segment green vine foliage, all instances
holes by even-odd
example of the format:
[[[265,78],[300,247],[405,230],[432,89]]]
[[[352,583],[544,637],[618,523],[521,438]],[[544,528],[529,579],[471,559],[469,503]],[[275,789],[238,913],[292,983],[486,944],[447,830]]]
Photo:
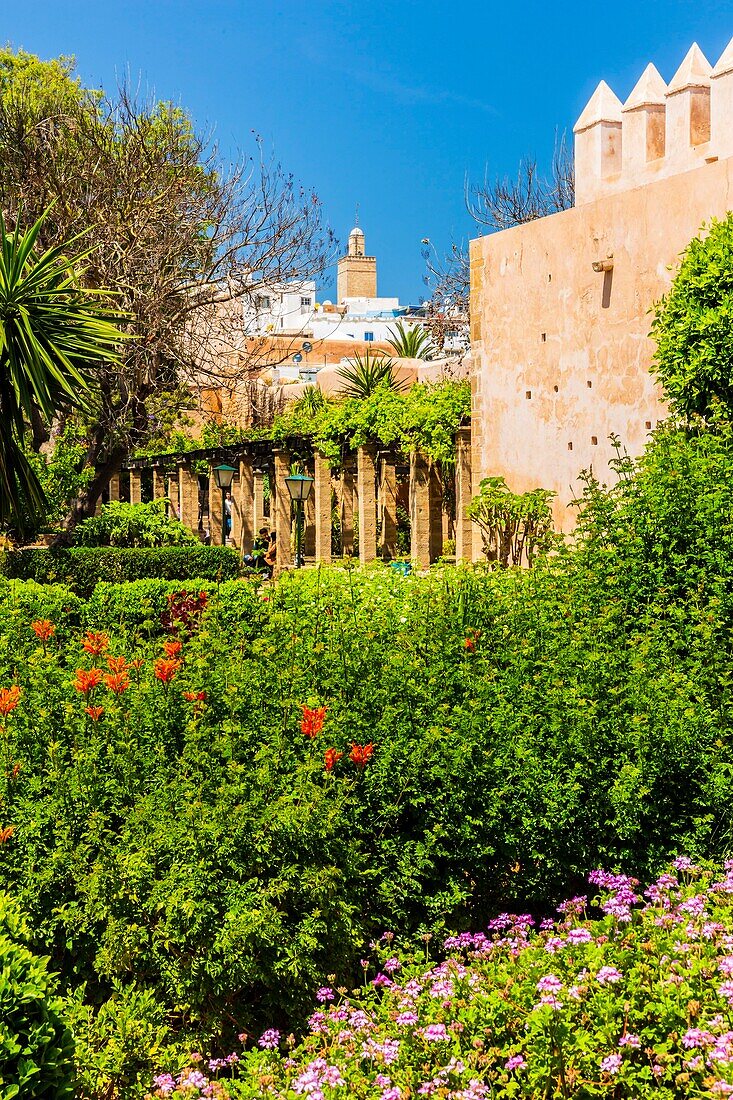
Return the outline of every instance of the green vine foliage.
[[[525,564],[531,566],[538,553],[551,547],[556,540],[552,530],[552,516],[550,505],[555,493],[540,488],[521,494],[510,492],[503,477],[489,477],[481,481],[479,494],[472,500],[467,510],[470,517],[480,527],[484,553],[489,561],[504,567]]]
[[[471,398],[469,382],[444,381],[437,383],[416,384],[404,394],[382,385],[364,399],[349,398],[325,401],[320,409],[300,409],[297,404],[276,419],[271,436],[276,442],[295,436],[307,436],[324,456],[337,463],[344,448],[352,450],[368,443],[396,446],[407,453],[418,449],[436,461],[448,464],[455,462],[455,434],[464,419],[470,415]]]
[[[89,518],[78,525],[75,532],[75,540],[78,545],[90,547],[109,546],[136,547],[157,547],[197,542],[195,536],[178,520],[166,514],[167,502],[164,498],[147,503],[134,504],[118,501],[112,501],[102,506],[100,515]]]
[[[711,221],[707,234],[693,239],[683,253],[680,267],[668,295],[657,304],[652,330],[657,346],[652,370],[661,384],[675,412],[687,418],[696,416],[707,417],[715,406],[721,406],[729,415],[733,409],[733,211],[723,219]]]

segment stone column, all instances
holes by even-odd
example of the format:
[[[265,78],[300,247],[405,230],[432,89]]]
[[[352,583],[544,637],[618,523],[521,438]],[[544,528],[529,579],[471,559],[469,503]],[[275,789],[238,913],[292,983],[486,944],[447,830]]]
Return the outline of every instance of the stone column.
[[[381,461],[380,495],[381,539],[380,553],[383,560],[388,561],[395,557],[397,546],[397,490],[395,460],[393,455],[386,455]]]
[[[264,497],[264,470],[258,469],[253,471],[253,526],[254,534],[256,535],[265,522]]]
[[[133,467],[130,471],[130,504],[140,504],[142,501],[142,489],[141,470]]]
[[[440,479],[436,467],[423,455],[416,451],[410,455],[410,503],[411,525],[411,557],[422,569],[427,568],[441,553],[442,527]]]
[[[291,547],[291,499],[285,481],[290,471],[291,457],[290,452],[283,450],[274,450],[274,484],[272,488],[274,492],[274,523],[277,547],[277,555],[276,574],[293,566],[293,555]]]
[[[111,502],[120,500],[120,474],[118,473],[112,475],[108,484],[108,501]]]
[[[316,517],[315,484],[311,488],[309,496],[304,505],[303,527],[303,554],[305,558],[314,559],[316,556]],[[304,472],[310,476],[312,473],[312,469],[307,468]]]
[[[167,496],[166,489],[166,483],[164,470],[160,467],[154,465],[153,470],[153,500],[163,499]]]
[[[178,471],[179,501],[179,520],[196,535],[198,534],[199,488],[198,477],[189,466],[180,465]]]
[[[209,477],[209,524],[211,540],[211,545],[222,545],[222,491],[217,485],[213,472]]]
[[[232,534],[241,553],[252,553],[256,530],[255,521],[255,473],[250,461],[241,460],[239,466],[239,491],[236,498],[234,511],[237,523],[236,532],[233,525]]]
[[[354,470],[352,465],[343,464],[342,468],[341,485],[341,534],[342,556],[349,556],[353,555],[354,539],[354,498],[355,494],[354,477]]]
[[[471,427],[465,427],[458,430],[456,437],[456,561],[473,561],[473,525],[467,514],[467,508],[472,498],[471,453]]]
[[[330,463],[317,452],[314,457],[314,488],[313,492],[315,508],[315,556],[317,561],[328,565],[332,559],[331,543],[332,527],[332,492]]]
[[[357,484],[359,527],[359,560],[363,564],[373,561],[377,558],[376,469],[376,447],[371,445],[358,448],[357,456]]]
[[[437,464],[431,461],[429,465],[429,539],[430,559],[431,563],[437,561],[443,553],[444,533],[443,489],[441,471]]]

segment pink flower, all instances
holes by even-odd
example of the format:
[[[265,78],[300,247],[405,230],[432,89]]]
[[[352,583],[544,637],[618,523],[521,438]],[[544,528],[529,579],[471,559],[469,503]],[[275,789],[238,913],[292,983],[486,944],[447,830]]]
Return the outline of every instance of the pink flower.
[[[623,976],[619,970],[612,966],[603,966],[596,975],[596,979],[600,985],[614,984],[622,980]]]
[[[431,1024],[420,1030],[424,1039],[431,1042],[443,1041],[448,1039],[448,1033],[444,1024]]]
[[[511,1072],[526,1065],[526,1061],[522,1055],[514,1055],[507,1060],[504,1067],[506,1071]]]
[[[618,1073],[621,1068],[622,1062],[622,1055],[614,1053],[603,1058],[600,1064],[601,1071],[610,1075],[614,1075]]]
[[[538,992],[555,993],[559,992],[563,989],[563,984],[554,974],[549,974],[542,977],[537,983],[536,987]]]
[[[628,1033],[619,1039],[619,1047],[628,1046],[633,1049],[639,1049],[641,1046],[641,1042],[638,1036],[632,1033]]]

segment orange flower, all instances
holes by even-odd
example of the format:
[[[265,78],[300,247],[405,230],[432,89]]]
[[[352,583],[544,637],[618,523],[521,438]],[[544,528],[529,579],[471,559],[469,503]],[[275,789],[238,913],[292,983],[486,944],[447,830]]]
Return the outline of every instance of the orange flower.
[[[168,658],[176,658],[181,653],[182,647],[181,641],[177,639],[171,639],[165,641],[163,645],[164,652]]]
[[[166,685],[171,682],[180,667],[180,661],[173,659],[169,659],[159,658],[155,660],[153,668],[155,677]]]
[[[21,692],[20,688],[14,684],[10,689],[4,688],[0,689],[0,715],[6,716],[17,707]]]
[[[141,658],[136,658],[129,662],[129,667],[138,672],[144,665],[144,660]]]
[[[11,779],[16,780],[22,769],[22,763],[18,762],[13,767],[11,773]]]
[[[300,728],[304,735],[312,739],[316,737],[323,729],[327,707],[311,708],[302,704],[303,717]]]
[[[470,637],[466,637],[464,641],[464,646],[467,652],[475,653],[476,645],[475,639]]]
[[[121,671],[108,674],[103,677],[104,682],[106,687],[115,694],[120,695],[130,687],[130,681],[126,671]]]
[[[186,701],[191,702],[201,703],[206,700],[207,694],[205,691],[199,691],[197,692],[183,692],[183,697]]]
[[[14,835],[15,827],[11,825],[4,828],[0,828],[0,844],[4,844],[8,840]]]
[[[334,766],[343,755],[343,753],[338,751],[334,748],[329,748],[324,754],[324,767],[327,772],[331,772]]]
[[[32,621],[31,627],[39,639],[44,642],[50,639],[55,633],[56,629],[54,625],[51,621],[43,619]]]
[[[86,713],[91,717],[92,721],[97,722],[101,718],[104,713],[104,708],[100,706],[87,706],[85,709]]]
[[[101,683],[102,677],[102,671],[98,668],[94,667],[89,670],[78,669],[73,686],[81,693],[88,694]]]
[[[109,646],[109,638],[107,634],[103,632],[97,632],[87,631],[87,632],[81,643],[83,650],[92,656],[100,656]]]
[[[352,743],[352,745],[349,757],[354,764],[363,769],[372,756],[374,751],[374,747],[373,743],[369,743],[363,746],[360,746]]]
[[[116,674],[121,674],[126,672],[129,666],[124,656],[117,657],[111,656],[107,656],[106,660],[110,672]]]

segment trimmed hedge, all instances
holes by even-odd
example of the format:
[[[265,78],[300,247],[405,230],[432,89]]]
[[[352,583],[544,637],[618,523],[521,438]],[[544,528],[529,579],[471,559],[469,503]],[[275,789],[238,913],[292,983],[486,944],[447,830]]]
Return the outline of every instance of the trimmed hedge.
[[[115,583],[151,578],[162,580],[185,580],[195,578],[210,580],[229,580],[240,576],[241,566],[238,552],[232,547],[195,545],[151,548],[80,547],[23,549],[6,554],[0,561],[0,568],[7,577],[25,580],[34,580],[42,584],[63,583],[79,596],[89,596],[99,581]]]

